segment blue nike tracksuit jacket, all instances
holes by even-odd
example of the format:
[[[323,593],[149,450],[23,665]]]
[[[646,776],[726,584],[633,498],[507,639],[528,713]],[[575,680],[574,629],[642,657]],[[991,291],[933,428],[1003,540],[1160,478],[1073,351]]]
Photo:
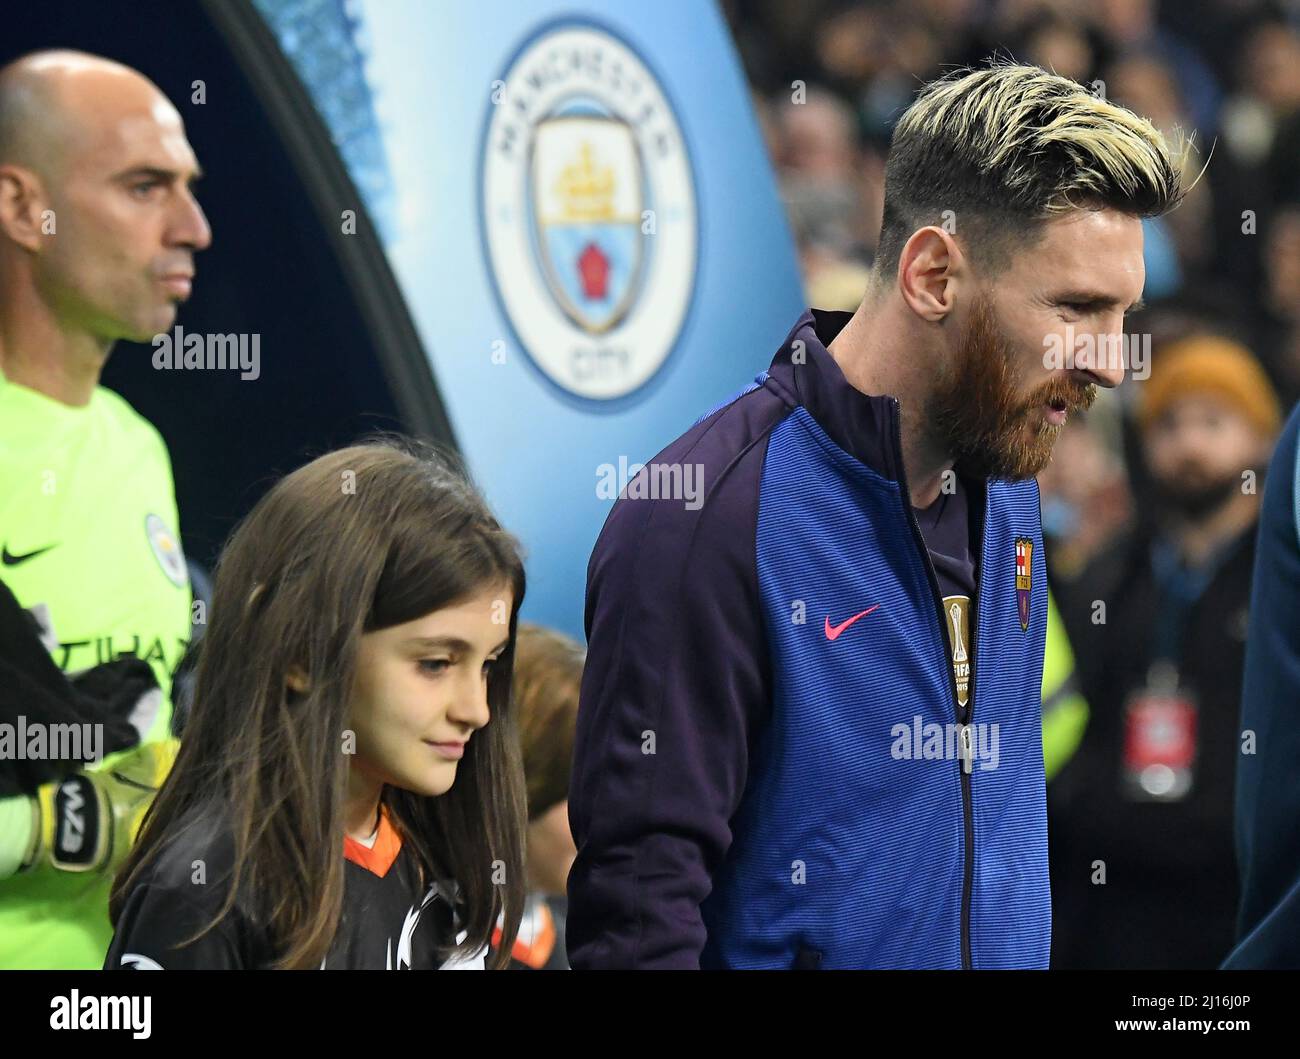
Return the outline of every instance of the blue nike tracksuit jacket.
[[[814,311],[801,318],[767,371],[749,389],[705,418],[650,462],[643,476],[666,464],[700,468],[703,502],[639,498],[636,479],[613,508],[590,560],[586,620],[589,644],[570,793],[570,818],[579,853],[569,881],[568,949],[573,967],[1046,968],[1050,955],[1050,910],[1040,706],[1047,598],[1037,484],[969,481],[978,545],[970,714],[958,708],[943,607],[932,564],[912,511],[902,466],[898,404],[892,397],[864,395],[848,384],[826,347],[849,315]],[[997,728],[997,766],[986,756],[967,768],[959,753],[919,754],[911,732],[954,732],[960,749],[965,723]]]

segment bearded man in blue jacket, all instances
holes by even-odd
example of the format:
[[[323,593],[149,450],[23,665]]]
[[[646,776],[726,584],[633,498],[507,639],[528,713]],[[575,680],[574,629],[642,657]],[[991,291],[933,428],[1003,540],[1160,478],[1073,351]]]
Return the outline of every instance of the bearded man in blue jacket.
[[[569,813],[579,854],[569,879],[568,949],[574,968],[1046,968],[1051,939],[1040,704],[1047,590],[1036,481],[1068,416],[1123,379],[1122,317],[1138,303],[1144,282],[1142,218],[1163,214],[1182,196],[1181,163],[1151,123],[1040,67],[997,63],[932,82],[897,123],[886,169],[884,222],[871,284],[855,314],[807,311],[756,381],[647,463],[612,509],[589,563],[586,620],[589,650],[581,694]],[[688,467],[704,485],[703,503],[671,496]]]

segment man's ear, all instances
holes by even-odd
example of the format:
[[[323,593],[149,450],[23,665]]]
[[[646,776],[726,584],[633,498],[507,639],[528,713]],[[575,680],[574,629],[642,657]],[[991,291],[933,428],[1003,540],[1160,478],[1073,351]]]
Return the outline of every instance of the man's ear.
[[[31,170],[16,165],[0,165],[0,230],[13,242],[32,252],[39,252],[45,234],[44,225],[47,203],[40,180]]]
[[[964,273],[965,258],[953,235],[941,227],[932,225],[917,230],[908,239],[900,255],[898,271],[898,285],[901,296],[914,313],[923,320],[933,323],[940,322],[952,311],[957,301],[957,289]]]
[[[301,667],[294,665],[289,668],[286,677],[286,682],[289,688],[295,692],[300,694],[304,694],[310,689],[310,683],[306,674]]]

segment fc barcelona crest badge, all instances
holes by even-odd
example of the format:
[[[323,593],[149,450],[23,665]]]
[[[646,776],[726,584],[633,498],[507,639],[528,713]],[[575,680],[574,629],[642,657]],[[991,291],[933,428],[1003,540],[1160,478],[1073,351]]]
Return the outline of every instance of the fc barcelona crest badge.
[[[1019,618],[1022,630],[1026,632],[1029,624],[1032,575],[1033,539],[1025,537],[1016,537],[1015,542],[1016,576],[1015,581]]]

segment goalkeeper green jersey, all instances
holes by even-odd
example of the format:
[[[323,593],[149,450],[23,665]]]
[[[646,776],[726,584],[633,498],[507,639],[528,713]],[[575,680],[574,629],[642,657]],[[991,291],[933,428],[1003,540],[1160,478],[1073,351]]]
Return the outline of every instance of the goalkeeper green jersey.
[[[152,664],[165,700],[146,740],[161,739],[169,733],[171,676],[188,643],[191,593],[180,539],[169,456],[159,433],[118,395],[99,386],[86,407],[70,406],[0,377],[0,575],[25,609],[43,607],[58,642],[52,654],[61,668],[72,673],[132,652]],[[111,876],[45,871],[0,880],[0,968],[100,968],[112,934],[107,912]]]

